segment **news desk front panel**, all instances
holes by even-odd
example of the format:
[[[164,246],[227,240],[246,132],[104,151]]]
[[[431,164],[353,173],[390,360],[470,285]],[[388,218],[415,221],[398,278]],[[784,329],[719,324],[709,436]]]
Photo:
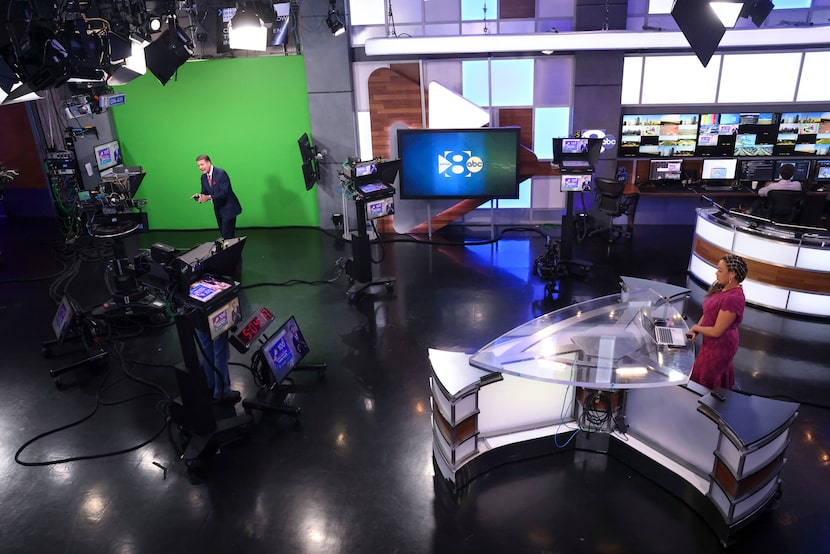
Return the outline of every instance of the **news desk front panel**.
[[[759,222],[733,213],[724,213],[714,208],[698,208],[694,240],[688,270],[693,277],[703,283],[713,283],[718,260],[726,254],[737,254],[745,259],[749,270],[743,288],[748,303],[784,312],[809,316],[830,317],[830,233],[808,232],[796,227]]]

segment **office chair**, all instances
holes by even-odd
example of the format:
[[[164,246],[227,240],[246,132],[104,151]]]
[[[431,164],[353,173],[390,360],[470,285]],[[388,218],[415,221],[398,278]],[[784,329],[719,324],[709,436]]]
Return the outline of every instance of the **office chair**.
[[[822,221],[824,211],[827,200],[826,194],[820,195],[805,195],[801,210],[800,218],[797,222],[801,225],[815,227],[821,227],[825,226]]]
[[[622,225],[614,225],[613,219],[627,213],[628,205],[624,198],[623,193],[625,186],[625,182],[606,178],[595,178],[594,183],[597,193],[597,208],[602,212],[608,216],[608,227],[601,226],[593,230],[589,235],[590,236],[601,232],[608,231],[609,235],[609,243],[613,241],[624,233]]]
[[[805,193],[802,191],[782,190],[771,190],[767,196],[767,217],[775,222],[782,223],[797,223],[804,203]]]

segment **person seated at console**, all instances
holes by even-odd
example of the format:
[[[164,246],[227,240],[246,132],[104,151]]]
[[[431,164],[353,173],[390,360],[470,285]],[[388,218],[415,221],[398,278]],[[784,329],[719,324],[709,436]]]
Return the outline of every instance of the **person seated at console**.
[[[800,182],[791,180],[795,173],[795,166],[792,164],[785,164],[781,166],[780,173],[781,180],[767,182],[762,188],[757,191],[758,195],[765,198],[771,190],[785,190],[802,191],[802,186]]]
[[[755,214],[763,210],[765,206],[763,198],[767,197],[770,191],[779,190],[802,191],[802,186],[800,182],[792,180],[795,173],[795,166],[792,164],[783,164],[780,169],[780,179],[776,181],[769,181],[757,191],[759,198],[754,201],[746,213],[751,214]]]

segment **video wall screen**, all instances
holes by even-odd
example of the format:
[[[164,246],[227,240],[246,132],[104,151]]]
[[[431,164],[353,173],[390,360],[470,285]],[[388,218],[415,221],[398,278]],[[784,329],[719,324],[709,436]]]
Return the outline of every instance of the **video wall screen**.
[[[766,157],[793,156],[830,156],[830,112],[754,112],[750,113],[724,113],[659,115],[629,114],[622,116],[620,156],[625,157]]]
[[[623,157],[659,157],[695,156],[698,132],[699,114],[676,114],[644,115],[624,115],[622,120],[621,143],[620,152]]]

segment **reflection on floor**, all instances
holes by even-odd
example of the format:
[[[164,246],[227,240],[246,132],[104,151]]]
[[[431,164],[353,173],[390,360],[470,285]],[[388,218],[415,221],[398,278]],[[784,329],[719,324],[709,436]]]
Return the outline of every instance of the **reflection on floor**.
[[[687,316],[699,318],[702,288],[685,277],[693,229],[684,227],[641,227],[631,241],[587,240],[575,247],[575,255],[595,264],[587,276],[562,278],[546,295],[544,282],[534,272],[534,261],[544,250],[545,238],[534,232],[513,232],[495,244],[458,245],[462,237],[480,239],[472,230],[450,230],[430,244],[402,238],[373,247],[374,273],[396,277],[393,294],[367,295],[349,303],[347,277],[338,275],[337,258],[349,256],[349,244],[313,229],[245,230],[243,310],[265,305],[281,319],[295,315],[312,349],[308,361],[328,363],[327,379],[319,381],[314,373],[296,375],[291,401],[303,409],[298,422],[271,414],[256,414],[248,436],[188,465],[179,459],[183,437],[166,422],[167,397],[176,395],[175,367],[182,357],[175,327],[116,320],[107,330],[108,367],[69,373],[56,388],[48,372],[81,355],[43,358],[40,342],[50,336],[56,297],[66,288],[87,308],[112,296],[102,276],[113,244],[80,240],[71,246],[58,243],[49,224],[0,220],[0,299],[4,383],[0,405],[0,477],[2,481],[0,525],[4,552],[492,552],[716,552],[720,547],[714,533],[686,505],[632,469],[605,455],[576,451],[510,464],[478,477],[456,497],[433,475],[427,347],[472,352],[518,324],[567,304],[619,291],[620,274],[691,286],[694,292]],[[737,382],[743,391],[803,402],[792,432],[780,505],[742,533],[732,552],[830,552],[830,505],[826,495],[830,462],[830,416],[826,391],[830,390],[828,323],[790,318],[750,308],[741,332]],[[145,248],[158,241],[184,249],[215,238],[212,232],[153,232],[128,239],[130,247]],[[256,392],[248,355],[232,352],[232,385],[247,397]],[[214,406],[220,415],[234,414],[232,406]]]

